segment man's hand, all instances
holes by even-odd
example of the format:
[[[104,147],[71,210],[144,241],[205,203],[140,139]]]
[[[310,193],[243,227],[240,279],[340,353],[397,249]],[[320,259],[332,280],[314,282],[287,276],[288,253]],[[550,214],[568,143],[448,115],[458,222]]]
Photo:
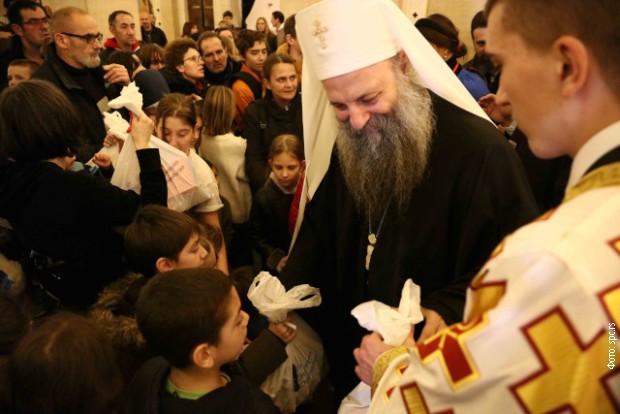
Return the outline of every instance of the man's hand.
[[[282,270],[282,269],[286,266],[288,258],[288,256],[284,256],[279,262],[277,266],[276,265],[276,270],[279,274]]]
[[[378,357],[383,353],[393,348],[383,342],[383,339],[379,333],[373,333],[363,337],[360,347],[354,349],[353,354],[358,364],[355,368],[355,372],[359,379],[370,386],[372,384],[373,370],[374,365]]]
[[[106,73],[104,76],[104,80],[110,84],[119,83],[125,86],[129,85],[131,81],[127,69],[123,66],[119,64],[110,64],[106,65],[103,65],[102,68]]]
[[[418,339],[417,343],[419,344],[436,333],[443,329],[447,327],[446,323],[438,313],[430,309],[422,308],[422,314],[424,315],[426,323]]]
[[[488,94],[479,99],[478,102],[487,115],[495,122],[503,125],[504,126],[509,126],[512,122],[512,108],[510,104],[502,105],[496,105],[496,94]]]

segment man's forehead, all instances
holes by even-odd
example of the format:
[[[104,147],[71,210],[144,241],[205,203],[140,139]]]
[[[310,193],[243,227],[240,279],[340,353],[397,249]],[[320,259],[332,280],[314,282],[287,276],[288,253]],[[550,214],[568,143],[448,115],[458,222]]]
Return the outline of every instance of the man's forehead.
[[[98,32],[98,27],[96,22],[93,17],[87,14],[74,14],[66,21],[66,28],[61,31],[68,31],[79,34],[90,33],[94,34]]]
[[[488,17],[488,21],[486,33],[486,53],[490,55],[496,55],[502,52],[500,44],[505,40],[506,33],[501,22],[503,13],[503,4],[500,3],[494,7]]]
[[[214,49],[223,49],[223,46],[221,40],[217,37],[211,37],[206,39],[205,39],[201,42],[201,46],[203,50],[207,51],[207,48],[210,52]]]
[[[38,7],[37,6],[34,10],[29,8],[25,8],[20,10],[20,15],[24,18],[33,18],[31,17],[41,18],[46,16],[45,11]]]
[[[383,90],[390,82],[394,74],[393,66],[389,59],[378,63],[362,68],[353,71],[346,74],[323,80],[322,83],[331,101],[338,100],[357,99],[367,94]]]
[[[115,19],[115,25],[124,24],[130,23],[129,24],[133,23],[133,18],[131,15],[125,14],[119,14],[121,15],[117,15]]]

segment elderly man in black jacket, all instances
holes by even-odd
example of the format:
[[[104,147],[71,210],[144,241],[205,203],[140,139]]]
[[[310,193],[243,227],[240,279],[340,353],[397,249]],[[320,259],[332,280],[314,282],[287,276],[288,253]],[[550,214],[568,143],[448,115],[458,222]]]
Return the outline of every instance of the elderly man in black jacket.
[[[127,85],[130,81],[126,68],[119,64],[101,65],[99,54],[103,46],[101,34],[93,17],[80,8],[66,7],[56,11],[49,24],[54,42],[45,49],[45,62],[33,75],[32,77],[50,81],[60,88],[69,98],[82,116],[86,132],[83,148],[77,156],[79,161],[86,162],[101,148],[106,134],[102,113],[108,110],[108,100],[118,95],[122,86]]]

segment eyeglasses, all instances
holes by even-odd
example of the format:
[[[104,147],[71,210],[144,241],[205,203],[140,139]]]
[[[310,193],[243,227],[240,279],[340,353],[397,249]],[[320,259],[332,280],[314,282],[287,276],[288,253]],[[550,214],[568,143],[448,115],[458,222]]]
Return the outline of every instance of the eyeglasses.
[[[100,42],[102,41],[104,35],[102,33],[81,35],[66,32],[62,32],[59,34],[66,35],[72,37],[83,39],[89,44],[92,44],[96,40]]]
[[[183,61],[191,60],[192,61],[195,63],[203,62],[203,60],[202,56],[198,55],[194,55],[194,56],[183,59]]]
[[[49,24],[50,18],[46,17],[44,18],[32,18],[20,24],[25,25],[40,26],[44,24]]]

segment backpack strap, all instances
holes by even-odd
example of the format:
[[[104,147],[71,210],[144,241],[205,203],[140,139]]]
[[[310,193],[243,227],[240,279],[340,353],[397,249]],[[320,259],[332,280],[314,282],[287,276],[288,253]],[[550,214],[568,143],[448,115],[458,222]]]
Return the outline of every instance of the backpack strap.
[[[232,77],[233,81],[232,82],[233,84],[236,80],[240,80],[247,84],[252,91],[254,95],[255,100],[261,99],[263,90],[262,89],[262,82],[257,80],[254,76],[246,72],[236,72]]]

